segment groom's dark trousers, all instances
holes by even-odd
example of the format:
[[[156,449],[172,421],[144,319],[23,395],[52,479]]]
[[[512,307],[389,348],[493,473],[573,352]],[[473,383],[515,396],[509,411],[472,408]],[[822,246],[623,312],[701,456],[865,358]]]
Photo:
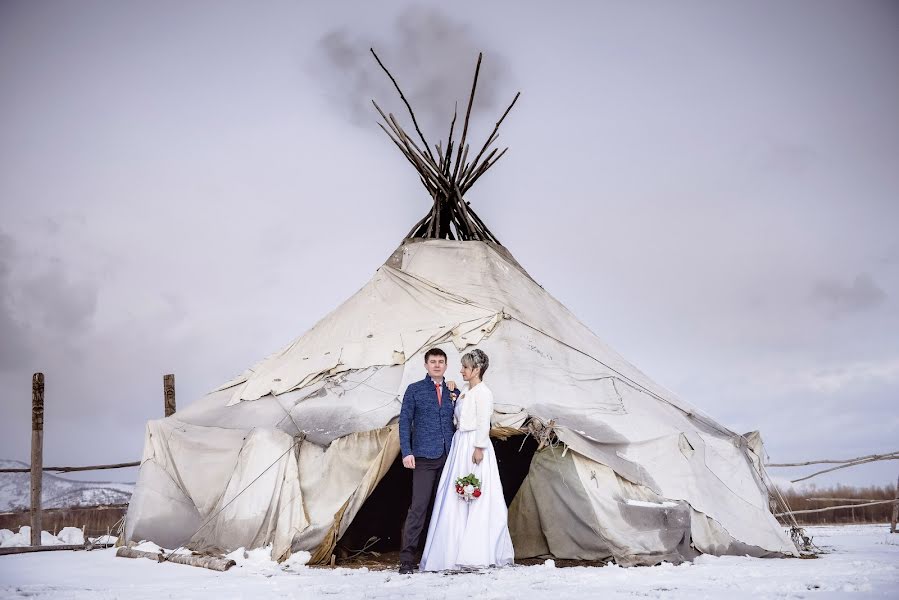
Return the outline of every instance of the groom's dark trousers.
[[[437,385],[427,375],[423,380],[410,384],[405,392],[399,419],[399,434],[402,457],[414,455],[416,465],[412,472],[413,488],[411,505],[404,526],[400,561],[406,563],[415,563],[421,547],[422,535],[431,512],[438,482],[451,445],[454,432],[452,395],[444,383]],[[437,394],[438,385],[441,390],[440,401]]]
[[[422,549],[424,538],[423,533],[427,527],[433,507],[436,490],[447,455],[443,454],[440,458],[432,459],[421,457],[416,457],[416,466],[412,473],[413,487],[411,504],[406,518],[400,556],[401,562],[415,562]]]

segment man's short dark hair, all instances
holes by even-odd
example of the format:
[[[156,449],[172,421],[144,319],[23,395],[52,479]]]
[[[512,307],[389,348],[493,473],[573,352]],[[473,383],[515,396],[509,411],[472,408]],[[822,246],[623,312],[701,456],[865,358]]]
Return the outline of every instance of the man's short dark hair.
[[[447,362],[447,356],[445,352],[439,348],[436,347],[429,349],[426,353],[424,357],[424,362],[427,363],[430,356],[438,356],[443,357],[445,362]]]

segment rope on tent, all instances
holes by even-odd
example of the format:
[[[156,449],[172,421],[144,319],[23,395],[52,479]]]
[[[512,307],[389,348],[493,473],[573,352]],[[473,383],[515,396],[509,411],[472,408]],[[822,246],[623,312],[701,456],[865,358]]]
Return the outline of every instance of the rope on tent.
[[[364,386],[387,395],[391,396],[391,402],[388,402],[363,412],[356,413],[357,417],[389,406],[392,402],[398,399],[398,394],[377,388],[367,383],[380,369],[377,365],[371,373],[361,381],[353,381],[344,376],[361,370],[352,370],[338,375],[344,375],[343,380],[349,383],[355,384],[352,388],[344,389],[344,393],[355,390],[357,387]],[[293,417],[290,411],[279,402],[277,403],[285,413],[286,417],[292,421],[298,433],[306,435],[307,431],[302,429]],[[327,376],[325,379],[325,386],[333,380],[328,378],[337,376]],[[294,406],[308,397],[304,396],[298,399]],[[285,421],[283,417],[279,423],[279,425]]]
[[[198,533],[216,518],[219,514],[239,497],[266,473],[270,469],[277,464],[290,452],[295,448],[302,438],[295,438],[294,441],[288,449],[273,462],[268,466],[248,484],[214,514],[210,517],[194,532],[188,538],[187,543]],[[168,561],[179,549],[186,548],[183,543],[176,548],[172,550],[166,555],[160,559],[159,563]]]
[[[779,489],[773,482],[762,459],[759,463],[760,470],[763,477],[763,482],[768,492],[775,499],[775,505],[781,506],[781,512],[774,514],[775,517],[786,517],[790,522],[790,536],[793,543],[800,555],[804,557],[812,557],[821,551],[813,542],[813,538],[807,534],[805,530],[798,522],[790,505]]]
[[[668,399],[654,392],[597,358],[588,353],[565,342],[526,322],[505,312],[504,315],[576,352],[581,354],[595,361],[611,371],[621,378],[624,382],[646,393],[654,398],[671,406],[687,415],[700,421],[720,432],[730,436],[737,436],[738,434],[725,428],[704,415],[699,415],[685,410]]]

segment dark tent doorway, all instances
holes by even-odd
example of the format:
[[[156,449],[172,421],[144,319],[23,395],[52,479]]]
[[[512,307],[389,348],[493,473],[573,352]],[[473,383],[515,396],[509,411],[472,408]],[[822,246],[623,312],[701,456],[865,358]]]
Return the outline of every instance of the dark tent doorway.
[[[338,541],[336,551],[337,559],[345,559],[359,553],[363,548],[368,552],[388,553],[400,552],[403,524],[411,501],[412,473],[403,467],[401,457],[397,457],[391,467],[365,502],[344,534]],[[538,444],[531,436],[517,435],[504,440],[497,438],[491,438],[496,456],[506,504],[510,505],[527,474]]]

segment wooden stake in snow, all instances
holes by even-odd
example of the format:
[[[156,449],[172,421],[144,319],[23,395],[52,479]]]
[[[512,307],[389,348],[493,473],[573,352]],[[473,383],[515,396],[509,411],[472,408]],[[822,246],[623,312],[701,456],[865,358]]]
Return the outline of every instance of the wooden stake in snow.
[[[165,374],[163,380],[164,378],[164,416],[168,417],[176,412],[175,385],[175,378],[174,374]]]
[[[206,555],[178,554],[172,554],[165,556],[161,553],[155,553],[142,551],[127,547],[120,547],[116,553],[116,557],[133,558],[145,558],[161,562],[167,561],[185,565],[205,568],[218,571],[225,571],[237,564],[234,560]]]
[[[897,520],[899,520],[899,479],[897,479],[897,484],[895,496],[896,503],[894,504],[892,513],[891,522],[891,533],[897,533]]]
[[[44,373],[34,373],[32,387],[32,416],[31,471],[31,546],[41,546],[42,519],[41,506],[42,480],[42,454],[44,407]]]

